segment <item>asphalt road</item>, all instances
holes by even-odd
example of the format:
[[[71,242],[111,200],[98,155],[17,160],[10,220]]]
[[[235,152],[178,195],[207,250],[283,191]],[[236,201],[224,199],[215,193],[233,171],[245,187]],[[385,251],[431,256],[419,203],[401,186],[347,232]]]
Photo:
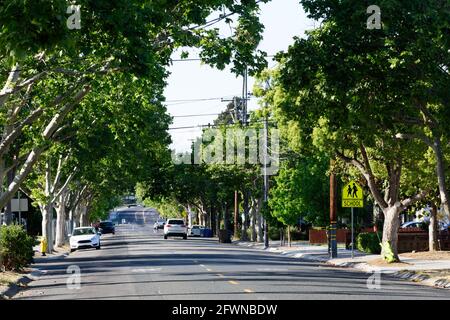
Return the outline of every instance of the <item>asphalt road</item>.
[[[450,299],[449,291],[422,286],[382,275],[380,289],[368,289],[366,282],[370,275],[362,272],[330,267],[309,261],[284,257],[279,254],[248,249],[229,244],[219,244],[215,239],[193,238],[186,240],[179,238],[163,239],[161,230],[155,233],[151,225],[118,225],[116,235],[102,235],[102,249],[77,251],[64,258],[38,263],[34,266],[45,272],[41,278],[30,283],[27,288],[16,295],[14,299],[159,299],[172,300],[176,299],[197,300],[211,299],[216,300],[245,299],[261,300],[270,299],[407,299]],[[81,273],[79,287],[75,276],[70,272],[79,268]]]

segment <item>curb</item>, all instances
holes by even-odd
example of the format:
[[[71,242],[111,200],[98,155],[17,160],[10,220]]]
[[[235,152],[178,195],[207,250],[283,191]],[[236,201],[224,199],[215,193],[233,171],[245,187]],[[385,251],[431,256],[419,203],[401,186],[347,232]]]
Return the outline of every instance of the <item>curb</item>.
[[[387,271],[382,272],[392,277],[413,282],[424,285],[442,289],[450,289],[450,279],[445,279],[437,277],[432,278],[428,275],[421,274],[410,270],[398,270],[400,271],[385,272]],[[293,258],[299,258],[310,261],[325,263],[331,266],[356,269],[365,272],[373,272],[374,270],[372,266],[364,262],[344,262],[336,263],[329,259],[310,256],[308,254],[300,253],[292,253],[286,252],[277,248],[269,248],[269,252],[279,253],[285,256]],[[233,244],[262,251],[266,250],[262,248],[254,248],[258,245],[252,243],[236,241]]]
[[[392,274],[392,275],[398,278],[418,283],[425,285],[439,288],[444,289],[450,289],[450,280],[437,277],[433,277],[433,278],[428,275],[421,274],[414,271],[398,271]]]

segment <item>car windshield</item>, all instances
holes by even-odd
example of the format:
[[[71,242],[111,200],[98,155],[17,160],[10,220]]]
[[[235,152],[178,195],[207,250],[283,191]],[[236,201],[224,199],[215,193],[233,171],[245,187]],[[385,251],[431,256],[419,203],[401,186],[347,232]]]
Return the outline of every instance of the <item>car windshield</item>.
[[[90,235],[95,234],[95,232],[93,228],[84,228],[80,229],[76,229],[73,231],[73,235],[75,236],[84,235]]]
[[[181,225],[185,224],[184,223],[184,221],[182,220],[169,220],[168,224]]]
[[[193,226],[192,229],[199,229],[199,226]]]

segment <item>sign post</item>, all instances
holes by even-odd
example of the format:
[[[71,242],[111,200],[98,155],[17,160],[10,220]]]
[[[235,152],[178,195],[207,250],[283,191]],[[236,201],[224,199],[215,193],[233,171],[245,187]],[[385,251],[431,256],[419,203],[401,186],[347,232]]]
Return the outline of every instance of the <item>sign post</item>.
[[[352,260],[354,257],[354,208],[363,208],[363,191],[361,187],[358,183],[354,181],[350,181],[342,190],[342,208],[351,208],[351,240]]]

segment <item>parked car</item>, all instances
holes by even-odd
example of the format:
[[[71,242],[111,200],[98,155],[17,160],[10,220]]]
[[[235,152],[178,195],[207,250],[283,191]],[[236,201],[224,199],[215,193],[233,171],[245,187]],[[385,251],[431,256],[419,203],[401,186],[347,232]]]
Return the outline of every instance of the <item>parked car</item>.
[[[165,221],[163,220],[159,220],[155,222],[154,225],[154,229],[158,230],[159,229],[164,229]]]
[[[99,225],[99,231],[103,234],[107,234],[112,233],[110,234],[115,234],[115,228],[114,224],[110,221],[101,221]]]
[[[400,228],[404,229],[405,228],[419,228],[425,230],[428,228],[427,224],[425,222],[417,221],[409,221],[411,222],[407,222],[403,224],[402,224]]]
[[[79,249],[90,248],[96,248],[98,251],[101,247],[100,237],[101,233],[100,232],[96,232],[95,228],[91,227],[80,227],[74,229],[72,234],[69,234],[70,240],[69,239],[70,244],[70,248],[71,252]]]
[[[194,236],[201,236],[201,230],[205,227],[198,225],[192,225],[192,227],[190,229],[189,235]]]
[[[450,232],[450,223],[448,223],[440,222],[439,226],[439,230],[441,231],[445,231]]]
[[[168,219],[166,224],[164,226],[164,239],[166,239],[170,236],[180,236],[184,238],[182,239],[187,239],[187,227],[183,219]]]

